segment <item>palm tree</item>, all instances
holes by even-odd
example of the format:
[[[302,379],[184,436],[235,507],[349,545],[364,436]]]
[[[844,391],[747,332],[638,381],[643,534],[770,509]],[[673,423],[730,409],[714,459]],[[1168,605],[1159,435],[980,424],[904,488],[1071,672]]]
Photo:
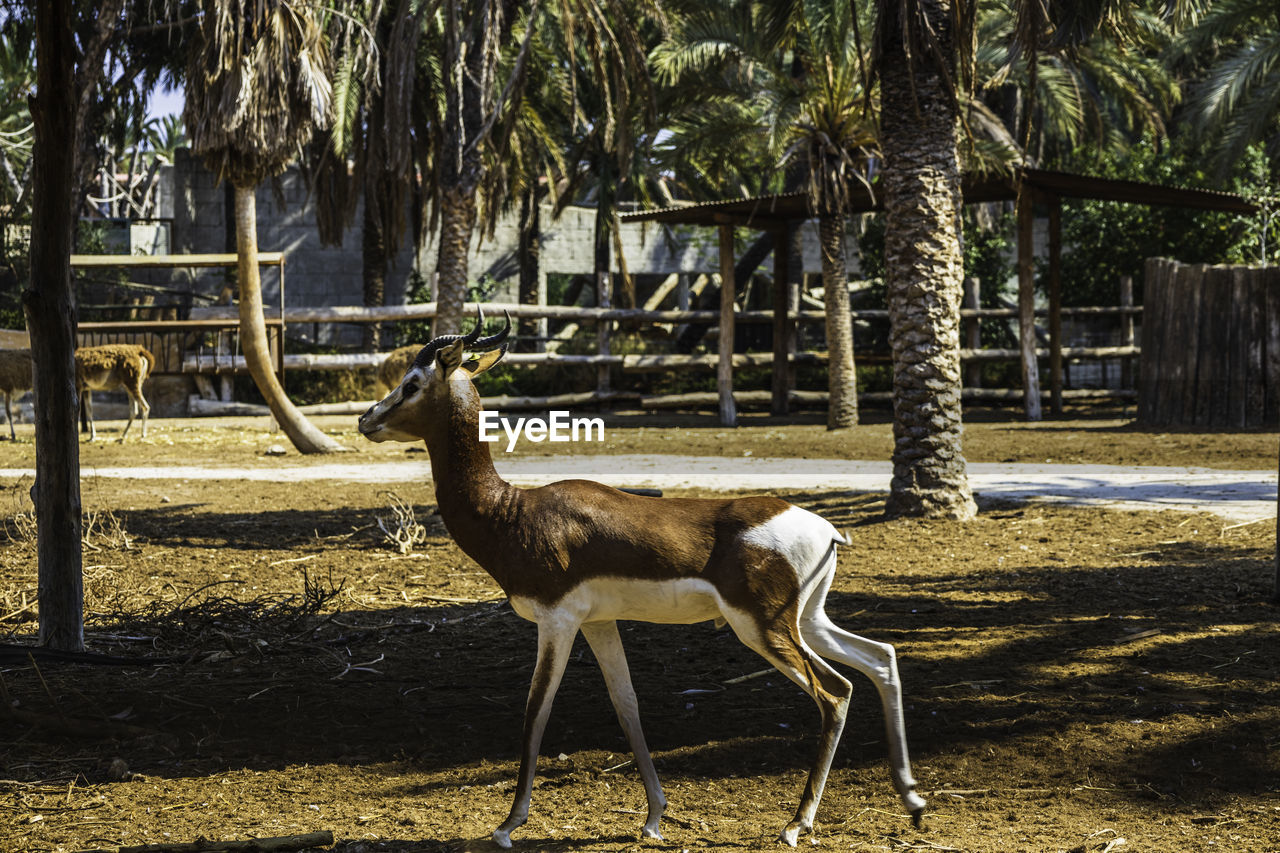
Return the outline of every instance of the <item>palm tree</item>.
[[[610,94],[604,112],[591,118],[612,133],[616,126],[611,105],[643,80],[644,54],[635,25],[648,2],[563,0],[552,13],[536,0],[523,10],[519,5],[463,0],[445,0],[432,23],[440,37],[441,95],[429,120],[433,129],[431,144],[432,173],[428,188],[438,221],[439,249],[437,259],[438,296],[434,335],[458,329],[462,321],[468,278],[468,254],[473,233],[481,219],[477,194],[486,183],[488,170],[506,163],[518,107],[527,85],[529,55],[534,38],[544,27],[571,47],[582,45],[597,79]],[[504,62],[503,49],[515,52]]]
[[[880,81],[884,202],[886,213],[886,276],[894,357],[895,468],[887,509],[890,514],[969,518],[976,512],[961,451],[961,421],[958,337],[961,274],[959,161],[957,153],[962,104],[973,89],[978,3],[974,0],[878,0],[874,66]],[[1140,43],[1145,20],[1135,4],[1119,4],[1102,0],[1017,0],[1010,4],[1005,66],[1024,69],[1028,82],[1017,125],[1025,142],[1035,137],[1030,130],[1035,111],[1036,76],[1046,57],[1076,52],[1098,32],[1110,32],[1120,43]]]
[[[1202,137],[1216,140],[1214,162],[1222,172],[1238,161],[1248,146],[1258,142],[1265,142],[1271,162],[1280,166],[1280,16],[1275,3],[1268,0],[1231,0],[1212,4],[1204,15],[1181,36],[1173,56],[1186,62],[1195,57],[1210,57],[1210,63],[1192,87],[1187,106],[1191,126],[1198,129]]]
[[[33,128],[27,98],[35,86],[36,69],[31,22],[15,16],[4,22],[0,35],[0,201],[12,215],[29,204],[29,194]]]
[[[677,148],[686,143],[696,158],[710,136],[742,147],[744,136],[755,139],[778,165],[779,174],[794,163],[808,192],[810,210],[818,221],[822,258],[828,358],[829,430],[857,424],[857,395],[845,246],[845,212],[851,186],[866,179],[868,158],[875,142],[871,105],[866,97],[859,22],[852,4],[792,3],[769,7],[747,2],[711,6],[687,19],[678,34],[654,57],[658,70],[671,85],[681,78],[703,91],[710,106],[693,106],[700,116],[676,128]],[[723,127],[710,131],[705,117],[722,118],[733,131]],[[690,130],[688,141],[679,137]]]
[[[977,124],[969,111],[973,106],[1002,124],[1003,135],[1023,150],[1026,165],[1058,161],[1086,147],[1101,152],[1122,150],[1146,135],[1163,136],[1166,132],[1165,120],[1181,96],[1169,66],[1160,57],[1172,38],[1167,20],[1140,8],[1132,11],[1132,23],[1123,42],[1110,32],[1093,34],[1068,50],[1039,50],[1022,57],[1011,53],[1010,45],[1015,43],[1016,10],[1008,5],[989,5],[980,9],[974,65],[975,97],[962,99],[966,122],[973,131]]]
[[[214,173],[231,182],[234,194],[239,287],[240,340],[249,370],[277,422],[300,452],[309,453],[342,451],[341,445],[315,428],[292,404],[271,368],[264,320],[257,245],[255,188],[263,179],[281,173],[316,128],[326,127],[330,119],[331,89],[326,72],[327,58],[324,34],[314,6],[289,0],[203,0],[199,37],[190,55],[184,116],[194,151]]]
[[[894,470],[886,511],[891,515],[924,515],[968,519],[977,513],[961,452],[961,376],[959,356],[959,316],[963,259],[960,241],[960,170],[957,152],[959,109],[951,74],[957,67],[957,41],[961,37],[952,0],[914,0],[904,3],[882,2],[876,30],[881,110],[881,148],[886,162],[882,182],[886,222],[885,258],[891,346],[893,354]]]
[[[482,205],[479,217],[486,232],[491,235],[502,216],[515,211],[518,217],[518,301],[523,304],[537,304],[539,299],[542,229],[542,202],[548,198],[556,201],[573,189],[566,185],[566,149],[571,146],[574,132],[571,68],[555,50],[562,43],[544,36],[533,38],[526,67],[527,79],[523,96],[513,115],[513,125],[504,162],[491,162],[486,171],[486,180],[480,195]],[[516,347],[533,352],[540,322],[523,318],[519,323]],[[508,55],[508,62],[517,58]]]
[[[313,183],[317,186],[317,222],[322,242],[340,245],[344,231],[351,225],[359,202],[364,201],[361,228],[363,304],[371,308],[384,305],[387,265],[402,243],[407,229],[408,200],[416,185],[412,113],[418,75],[411,73],[418,60],[425,15],[431,4],[417,0],[402,0],[393,8],[365,0],[351,4],[336,22],[340,30],[331,41],[334,65],[334,119],[328,139],[309,148]],[[364,349],[371,352],[379,347],[377,325],[365,325]]]

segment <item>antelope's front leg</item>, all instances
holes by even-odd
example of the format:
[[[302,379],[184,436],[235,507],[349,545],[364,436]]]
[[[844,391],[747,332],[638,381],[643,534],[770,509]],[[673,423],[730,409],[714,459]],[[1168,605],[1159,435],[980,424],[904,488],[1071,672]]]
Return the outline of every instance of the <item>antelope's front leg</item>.
[[[552,625],[539,622],[538,628],[538,655],[526,706],[520,769],[512,808],[508,817],[493,834],[493,839],[501,848],[511,848],[510,833],[524,824],[527,819],[540,744],[555,695],[561,680],[578,626]]]
[[[581,630],[599,663],[620,723],[628,739],[645,788],[647,801],[647,818],[642,830],[643,836],[662,840],[659,825],[667,804],[640,723],[637,701],[616,622],[584,623]]]

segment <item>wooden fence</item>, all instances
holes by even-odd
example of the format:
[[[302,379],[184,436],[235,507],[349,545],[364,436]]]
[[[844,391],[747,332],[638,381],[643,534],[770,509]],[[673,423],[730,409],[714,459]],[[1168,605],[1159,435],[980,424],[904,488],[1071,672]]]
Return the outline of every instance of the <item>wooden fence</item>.
[[[1147,424],[1163,426],[1246,427],[1280,425],[1280,267],[1188,265],[1165,259],[1148,259],[1145,270],[1145,302],[1147,309],[1143,326],[1141,368],[1139,382],[1139,419]]]
[[[777,370],[774,352],[642,355],[614,353],[613,330],[618,325],[705,323],[718,326],[722,313],[715,310],[658,310],[486,303],[483,307],[489,318],[508,312],[514,318],[548,318],[596,326],[596,353],[564,354],[559,352],[509,353],[504,363],[528,367],[554,365],[596,368],[595,390],[573,393],[574,404],[630,402],[643,408],[723,408],[722,393],[712,392],[646,397],[618,392],[609,385],[609,370],[618,369],[628,373],[682,370],[731,371],[750,366],[776,368],[791,406],[826,404],[825,391],[802,392],[795,389],[794,366],[826,363],[825,351],[796,351],[796,326],[825,322],[822,311],[791,311],[786,315],[788,348],[787,363]],[[287,309],[283,314],[286,327],[310,324],[362,324],[429,319],[435,315],[435,303],[372,308],[346,306]],[[1127,362],[1141,351],[1132,344],[1132,317],[1143,310],[1131,305],[1061,309],[1062,317],[1119,317],[1122,328],[1130,328],[1129,343],[1104,347],[1059,347],[1060,359],[1116,359]],[[1020,361],[1022,350],[977,347],[976,328],[985,319],[1006,321],[1018,318],[1018,308],[963,308],[960,314],[969,331],[972,344],[960,350],[961,361],[973,365],[995,361]],[[316,370],[369,368],[378,365],[386,354],[370,353],[284,355],[284,368]],[[183,364],[184,373],[241,372],[246,368],[242,357],[224,358],[215,363],[192,353]],[[1022,389],[981,388],[971,381],[962,392],[966,401],[1023,402]],[[1060,392],[1065,399],[1133,398],[1133,389],[1070,389]],[[773,311],[734,311],[734,324],[775,323]],[[523,397],[503,399],[506,408],[546,408],[558,398]],[[769,405],[769,392],[732,391],[734,400],[742,406]],[[888,321],[888,310],[854,310],[854,320]],[[201,314],[209,320],[234,318],[234,308],[206,309]],[[865,402],[888,401],[888,392],[864,392],[858,396]],[[1037,357],[1048,364],[1052,359],[1052,348],[1038,348]],[[888,362],[888,353],[870,356],[860,353],[862,361]],[[199,404],[200,411],[214,411],[218,406]],[[471,315],[477,307],[469,302],[464,310]],[[716,347],[726,344],[725,336],[720,336]],[[1036,311],[1038,317],[1048,317],[1048,311]]]
[[[709,369],[717,372],[717,392],[638,399],[645,408],[718,406],[723,423],[733,425],[737,402],[755,404],[765,399],[761,393],[734,391],[734,369],[750,366],[769,366],[773,374],[769,406],[777,414],[794,405],[825,405],[825,392],[796,391],[795,366],[826,361],[826,353],[797,351],[798,326],[825,322],[823,311],[783,310],[798,303],[798,294],[775,302],[774,311],[736,310],[731,289],[723,289],[719,310],[660,310],[611,308],[608,301],[612,288],[608,275],[602,274],[596,284],[598,307],[486,304],[490,316],[505,311],[514,318],[555,319],[596,326],[595,353],[567,355],[552,351],[508,354],[507,363],[520,366],[551,364],[595,367],[595,391],[572,393],[575,403],[601,403],[637,398],[610,388],[611,370],[634,372]],[[1131,291],[1122,281],[1119,307],[1064,308],[1052,300],[1050,309],[1031,312],[1029,303],[1016,308],[979,309],[977,281],[966,280],[965,308],[960,309],[966,345],[958,353],[967,366],[964,400],[1022,402],[1038,418],[1040,397],[1049,397],[1056,412],[1064,398],[1133,397],[1136,392],[1127,386],[1119,389],[1063,389],[1063,360],[1117,359],[1127,376],[1131,360],[1141,351],[1133,342],[1133,317],[1143,309],[1132,304]],[[205,404],[228,403],[230,386],[224,379],[221,395],[214,391],[209,376],[246,372],[245,360],[235,353],[236,308],[202,308],[199,319],[80,324],[84,344],[127,339],[146,343],[161,357],[155,373],[193,375]],[[285,327],[300,324],[373,324],[435,317],[435,303],[374,308],[351,306],[285,309],[284,302],[284,255],[263,252],[259,262],[280,267],[280,305],[267,320],[280,377],[288,369],[351,369],[378,365],[384,354],[286,354],[284,342]],[[613,330],[618,325],[701,323],[720,327],[715,355],[673,354],[645,355],[613,353]],[[1121,345],[1102,347],[1063,347],[1059,328],[1063,316],[1119,316]],[[161,267],[234,266],[235,255],[182,255],[150,257],[114,256],[72,256],[74,267]],[[1034,348],[1034,334],[1020,334],[1022,346],[1017,349],[981,348],[979,326],[983,319],[1033,322],[1036,317],[1048,318],[1048,348]],[[977,388],[982,361],[1022,361],[1024,377],[1023,389]],[[770,322],[776,344],[771,352],[733,353],[734,326]],[[557,398],[504,398],[509,407],[543,408]],[[888,321],[888,310],[852,311],[854,321]],[[1043,360],[1050,366],[1050,391],[1042,393],[1035,367]],[[858,353],[859,362],[889,362],[887,353]],[[888,393],[860,393],[864,401],[888,399]],[[723,267],[721,277],[732,276],[732,264]]]

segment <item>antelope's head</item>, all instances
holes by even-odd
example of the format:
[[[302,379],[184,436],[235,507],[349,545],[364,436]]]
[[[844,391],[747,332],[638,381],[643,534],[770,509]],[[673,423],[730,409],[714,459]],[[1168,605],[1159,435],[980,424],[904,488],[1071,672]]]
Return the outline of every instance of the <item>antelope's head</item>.
[[[509,314],[504,329],[492,336],[480,338],[484,313],[477,307],[477,323],[468,335],[438,336],[423,347],[397,387],[360,417],[358,427],[362,435],[373,441],[397,441],[406,442],[426,440],[432,429],[447,425],[454,408],[475,395],[470,380],[496,365],[506,353],[511,324]],[[473,352],[473,358],[464,361],[465,352]]]

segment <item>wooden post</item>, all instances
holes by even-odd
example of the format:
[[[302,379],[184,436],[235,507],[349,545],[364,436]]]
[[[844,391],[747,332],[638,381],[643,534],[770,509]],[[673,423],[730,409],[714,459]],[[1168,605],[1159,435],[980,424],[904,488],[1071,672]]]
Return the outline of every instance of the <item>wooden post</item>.
[[[1023,185],[1017,201],[1017,223],[1019,298],[1019,329],[1023,382],[1023,391],[1025,418],[1029,421],[1038,421],[1042,418],[1035,331],[1034,301],[1033,238],[1033,215],[1031,190]]]
[[[733,396],[733,374],[732,359],[734,347],[734,316],[735,294],[733,239],[733,226],[721,224],[718,228],[719,242],[719,261],[721,280],[719,342],[719,357],[717,375],[720,421],[723,426],[736,426],[736,408]]]
[[[967,277],[964,281],[964,307],[973,310],[979,310],[981,306],[980,292],[981,288],[980,280],[975,277]],[[966,347],[971,350],[981,349],[981,319],[977,317],[970,317],[965,321],[966,335]],[[971,360],[967,366],[966,371],[965,386],[972,388],[977,388],[981,386],[981,363],[976,360]]]
[[[788,414],[791,386],[790,375],[792,367],[789,355],[794,347],[794,322],[788,318],[789,301],[789,227],[783,227],[774,234],[774,261],[772,303],[773,307],[773,349],[771,415],[782,416]]]
[[[548,317],[537,318],[535,325],[535,333],[538,339],[534,351],[539,352],[545,352],[549,332]],[[537,276],[537,303],[539,307],[546,307],[547,303],[548,285],[546,270],[539,265]]]
[[[597,308],[611,308],[611,275],[607,272],[599,272],[597,278]],[[601,319],[597,321],[597,354],[602,355],[608,355],[611,351],[611,345],[610,336],[612,321]],[[597,393],[606,394],[610,389],[610,367],[606,364],[602,364],[597,367]]]
[[[1135,341],[1134,321],[1132,313],[1122,313],[1121,318],[1120,346],[1132,347]],[[1120,306],[1124,309],[1131,309],[1133,305],[1133,280],[1131,276],[1121,276],[1120,281]],[[1121,362],[1121,387],[1125,389],[1132,389],[1133,385],[1132,357],[1122,357]]]
[[[1049,320],[1051,403],[1052,413],[1056,416],[1062,416],[1063,369],[1061,319],[1061,198],[1054,195],[1049,202]]]

